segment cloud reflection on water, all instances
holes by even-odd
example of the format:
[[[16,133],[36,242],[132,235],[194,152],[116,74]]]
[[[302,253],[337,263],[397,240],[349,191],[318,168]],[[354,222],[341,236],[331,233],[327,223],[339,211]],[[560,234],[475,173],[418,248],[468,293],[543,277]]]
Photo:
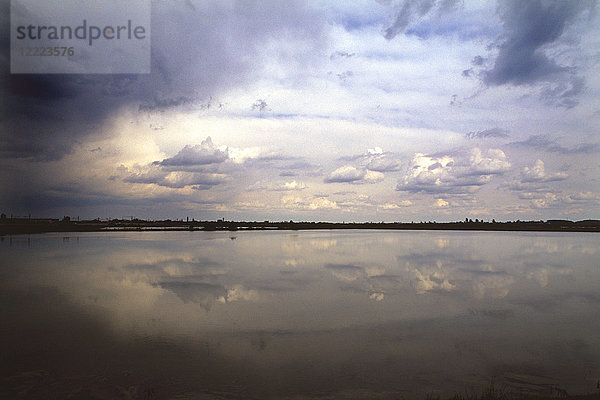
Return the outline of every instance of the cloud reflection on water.
[[[491,376],[502,378],[515,373],[550,376],[561,386],[583,391],[591,378],[600,373],[597,314],[600,310],[600,273],[595,266],[594,235],[524,234],[438,232],[318,232],[238,232],[235,242],[225,233],[183,233],[81,234],[78,241],[65,241],[58,235],[31,236],[31,247],[11,247],[3,240],[0,249],[8,266],[1,271],[4,313],[12,328],[3,332],[4,343],[13,343],[2,371],[23,384],[20,373],[43,370],[59,381],[73,378],[75,366],[95,377],[101,364],[111,372],[103,378],[118,386],[137,382],[140,391],[149,380],[163,391],[155,398],[172,398],[171,385],[189,394],[219,389],[225,398],[234,398],[236,393],[268,397],[342,395],[355,398],[378,394],[385,398],[402,394],[451,393],[486,384]],[[147,365],[161,364],[162,378]],[[133,371],[131,378],[122,378],[123,371]],[[41,353],[32,358],[29,348]],[[182,373],[179,363],[191,369]]]

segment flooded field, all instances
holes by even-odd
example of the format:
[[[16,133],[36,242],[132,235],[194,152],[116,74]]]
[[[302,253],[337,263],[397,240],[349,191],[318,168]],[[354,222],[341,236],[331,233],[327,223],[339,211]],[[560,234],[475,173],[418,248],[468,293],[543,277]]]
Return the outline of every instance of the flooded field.
[[[595,393],[600,374],[600,258],[597,233],[328,231],[264,232],[118,232],[0,237],[0,281],[2,398],[149,399],[410,399],[478,392],[493,384],[513,393],[553,395]]]

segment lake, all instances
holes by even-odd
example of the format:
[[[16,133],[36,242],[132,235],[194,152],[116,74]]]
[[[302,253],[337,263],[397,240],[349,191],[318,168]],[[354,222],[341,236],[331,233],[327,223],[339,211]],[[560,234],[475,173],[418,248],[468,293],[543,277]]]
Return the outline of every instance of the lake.
[[[0,279],[2,398],[50,399],[384,399],[449,397],[457,393],[479,393],[491,386],[512,393],[548,395],[594,393],[600,376],[600,261],[598,233],[576,233],[378,231],[341,231],[173,232],[125,232],[7,236],[0,238]]]

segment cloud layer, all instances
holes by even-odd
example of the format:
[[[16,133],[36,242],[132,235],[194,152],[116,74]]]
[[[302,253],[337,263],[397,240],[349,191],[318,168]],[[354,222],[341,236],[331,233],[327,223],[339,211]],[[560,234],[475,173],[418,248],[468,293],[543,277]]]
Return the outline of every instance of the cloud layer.
[[[211,218],[362,221],[463,220],[466,216],[491,219],[599,218],[600,90],[597,71],[600,24],[594,1],[497,1],[409,0],[349,3],[342,6],[330,0],[315,2],[235,1],[213,4],[195,0],[155,1],[152,8],[152,73],[145,75],[33,75],[9,73],[9,1],[1,0],[0,57],[0,210],[6,214],[48,216],[75,214],[92,218],[134,214],[148,218]]]

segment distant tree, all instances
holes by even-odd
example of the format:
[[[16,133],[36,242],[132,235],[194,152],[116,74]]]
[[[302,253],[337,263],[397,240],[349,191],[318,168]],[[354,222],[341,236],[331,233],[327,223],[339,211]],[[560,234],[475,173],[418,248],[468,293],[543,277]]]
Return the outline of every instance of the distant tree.
[[[0,220],[4,221],[5,219],[6,221],[6,214],[4,213],[3,212],[0,216]]]

